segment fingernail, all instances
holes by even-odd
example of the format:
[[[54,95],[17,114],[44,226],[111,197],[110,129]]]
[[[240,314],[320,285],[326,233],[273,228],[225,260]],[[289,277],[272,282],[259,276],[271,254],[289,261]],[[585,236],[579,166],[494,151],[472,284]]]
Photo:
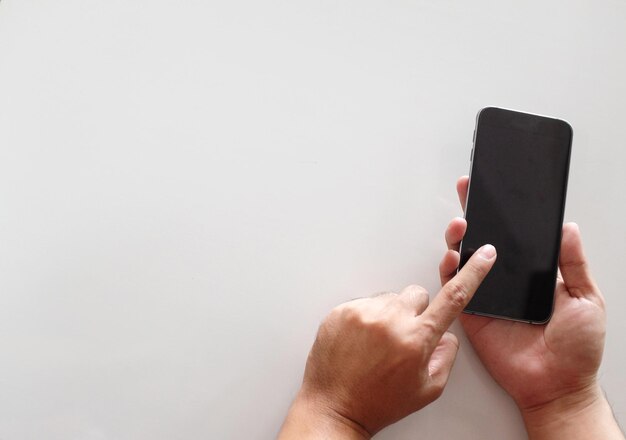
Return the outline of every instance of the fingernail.
[[[483,258],[487,260],[490,260],[496,256],[496,251],[495,247],[489,244],[487,244],[483,246],[478,250],[478,254]]]

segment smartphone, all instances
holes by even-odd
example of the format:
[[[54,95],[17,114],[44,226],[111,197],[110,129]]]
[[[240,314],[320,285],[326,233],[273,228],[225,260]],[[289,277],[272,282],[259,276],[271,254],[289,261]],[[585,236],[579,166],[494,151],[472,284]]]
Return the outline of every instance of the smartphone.
[[[489,242],[496,247],[498,256],[495,264],[465,310],[466,313],[538,324],[547,322],[552,314],[566,195],[573,131],[568,123],[559,119],[493,107],[487,107],[478,112],[471,156],[470,176],[465,215],[467,230],[460,247],[460,269],[480,246]]]

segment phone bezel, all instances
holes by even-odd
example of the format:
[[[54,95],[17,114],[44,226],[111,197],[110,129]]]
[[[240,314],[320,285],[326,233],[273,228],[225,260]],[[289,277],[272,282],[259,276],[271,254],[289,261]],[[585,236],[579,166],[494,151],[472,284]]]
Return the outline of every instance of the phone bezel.
[[[481,115],[488,110],[503,111],[509,113],[513,113],[527,117],[540,118],[555,121],[560,124],[564,124],[568,132],[568,151],[564,187],[564,194],[561,207],[560,224],[563,224],[566,203],[573,138],[573,129],[570,123],[563,119],[539,114],[525,112],[501,107],[488,106],[479,110],[476,116],[476,120],[470,157],[470,166],[468,188],[465,203],[464,218],[466,218],[466,214],[469,207],[469,202],[471,190],[471,177],[474,165],[474,153],[478,136],[479,126]],[[522,319],[505,315],[497,315],[474,310],[470,310],[466,307],[462,312],[471,315],[483,316],[493,318],[539,325],[547,323],[552,317],[554,310],[554,298],[557,280],[558,268],[558,263],[562,234],[559,234],[558,239],[559,250],[556,256],[554,278],[554,284],[551,302],[551,307],[547,317],[542,320]],[[462,255],[463,239],[459,246],[459,254]]]

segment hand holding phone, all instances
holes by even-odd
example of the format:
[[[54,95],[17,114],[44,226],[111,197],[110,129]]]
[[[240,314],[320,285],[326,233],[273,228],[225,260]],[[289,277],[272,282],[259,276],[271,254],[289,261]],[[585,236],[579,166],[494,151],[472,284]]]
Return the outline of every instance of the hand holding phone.
[[[597,381],[596,375],[602,359],[605,331],[605,304],[603,296],[592,278],[587,260],[584,255],[579,228],[574,224],[565,224],[562,229],[559,264],[561,272],[556,284],[554,312],[551,320],[546,325],[530,325],[526,323],[468,314],[459,317],[469,340],[492,377],[514,399],[522,414],[530,439],[566,438],[573,440],[594,438],[619,439],[623,437]],[[445,234],[448,250],[440,264],[441,282],[445,283],[455,274],[460,258],[458,251],[459,245],[465,234],[467,225],[464,218],[456,218],[451,221]],[[465,211],[469,177],[461,177],[457,184],[458,197]]]

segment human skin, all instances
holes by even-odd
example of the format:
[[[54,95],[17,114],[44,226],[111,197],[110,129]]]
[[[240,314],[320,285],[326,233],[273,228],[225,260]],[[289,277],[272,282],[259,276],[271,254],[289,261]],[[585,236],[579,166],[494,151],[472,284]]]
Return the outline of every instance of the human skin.
[[[432,402],[443,392],[458,348],[458,339],[446,330],[467,303],[495,260],[495,256],[476,259],[479,252],[456,274],[459,261],[458,246],[466,230],[465,220],[459,217],[451,222],[445,234],[448,250],[439,266],[443,288],[429,306],[428,295],[420,286],[410,286],[398,295],[390,293],[348,302],[334,309],[320,327],[316,341],[310,353],[302,386],[292,405],[279,435],[279,439],[368,439],[381,429]],[[563,231],[553,317],[547,325],[533,325],[463,314],[460,319],[470,341],[491,375],[513,398],[519,407],[531,440],[582,439],[624,440],[596,377],[602,357],[605,329],[605,306],[603,297],[592,278],[582,247],[579,229],[576,224],[565,224]],[[467,192],[467,177],[462,177],[456,185],[463,208]]]
[[[583,251],[580,231],[576,224],[568,223],[563,226],[554,310],[550,321],[542,326],[465,314],[460,317],[461,324],[480,359],[496,382],[513,398],[522,415],[531,440],[566,438],[570,440],[585,439],[624,439],[597,380],[597,372],[601,362],[604,347],[606,314],[604,298],[592,277],[589,265]],[[440,264],[441,282],[445,283],[453,276],[459,263],[459,244],[466,231],[466,221],[460,217],[451,221],[445,234],[448,250]],[[457,191],[463,210],[467,196],[469,177],[463,176],[457,181]]]
[[[431,403],[441,395],[448,379],[458,348],[458,339],[446,330],[459,315],[496,260],[496,252],[493,246],[485,245],[475,253],[462,270],[448,281],[430,304],[428,293],[419,286],[409,286],[399,294],[390,293],[350,301],[333,309],[320,326],[316,340],[309,355],[301,388],[290,409],[278,439],[367,439],[385,427]]]

